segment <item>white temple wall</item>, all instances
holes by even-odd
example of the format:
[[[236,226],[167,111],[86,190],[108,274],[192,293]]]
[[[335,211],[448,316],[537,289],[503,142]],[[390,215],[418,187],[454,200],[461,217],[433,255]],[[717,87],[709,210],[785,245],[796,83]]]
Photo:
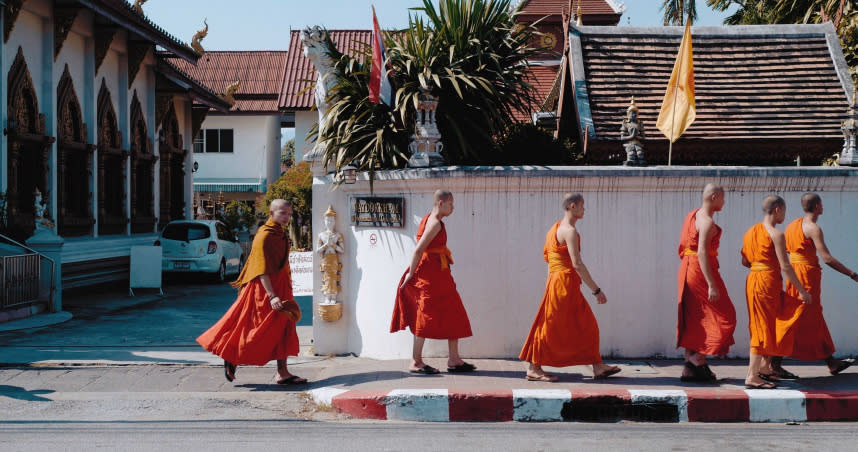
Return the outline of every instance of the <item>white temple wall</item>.
[[[314,110],[306,111],[295,111],[295,162],[299,162],[303,160],[303,156],[312,151],[316,140],[310,141],[306,140],[307,135],[312,127],[318,123],[318,111]]]
[[[459,342],[464,357],[516,358],[541,302],[547,271],[542,252],[546,232],[562,215],[560,200],[565,192],[583,192],[587,215],[579,222],[584,262],[609,299],[607,305],[597,305],[586,287],[582,287],[599,323],[601,352],[605,357],[680,357],[676,346],[678,248],[679,232],[686,213],[700,205],[700,190],[709,181],[726,186],[726,207],[714,219],[724,229],[720,250],[721,272],[736,310],[738,322],[730,357],[747,357],[749,336],[744,287],[747,269],[741,266],[739,252],[745,230],[762,219],[761,198],[773,192],[784,197],[788,205],[786,223],[801,215],[800,196],[809,190],[821,194],[826,211],[819,221],[826,234],[826,242],[836,257],[852,268],[858,268],[858,243],[853,236],[858,217],[858,170],[813,168],[652,168],[633,170],[611,167],[579,167],[525,170],[464,169],[410,170],[377,173],[374,196],[403,196],[407,223],[405,228],[356,228],[349,223],[349,196],[371,194],[365,176],[357,183],[331,191],[330,176],[313,179],[313,233],[324,230],[322,214],[330,203],[338,213],[336,229],[345,236],[341,300],[344,304],[344,318],[332,323],[322,321],[314,311],[314,344],[316,354],[353,353],[372,358],[410,358],[412,335],[408,332],[388,333],[397,284],[409,262],[419,221],[431,208],[434,189],[447,188],[455,194],[455,212],[447,220],[448,244],[454,258],[453,274],[470,318],[474,336]],[[825,266],[823,273],[822,303],[839,355],[858,354],[858,343],[851,326],[858,318],[858,292],[853,281]],[[446,356],[446,342],[429,340],[426,345],[426,356]],[[314,271],[314,307],[322,300],[318,264]],[[377,244],[370,244],[370,235],[376,234]]]

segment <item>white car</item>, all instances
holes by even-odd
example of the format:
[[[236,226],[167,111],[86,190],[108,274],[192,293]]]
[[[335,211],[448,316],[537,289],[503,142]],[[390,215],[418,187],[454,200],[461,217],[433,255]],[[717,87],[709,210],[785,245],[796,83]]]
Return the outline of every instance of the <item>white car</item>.
[[[167,224],[153,245],[162,247],[162,271],[167,272],[198,272],[214,274],[218,281],[225,281],[227,274],[236,274],[240,272],[245,262],[245,256],[236,236],[222,222],[213,220],[176,220]]]

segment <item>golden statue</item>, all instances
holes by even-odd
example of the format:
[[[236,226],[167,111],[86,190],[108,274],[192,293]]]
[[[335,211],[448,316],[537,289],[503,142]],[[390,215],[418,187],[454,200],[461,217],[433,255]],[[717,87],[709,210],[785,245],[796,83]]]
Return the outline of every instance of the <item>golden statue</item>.
[[[133,5],[134,10],[139,14],[142,15],[144,14],[142,7],[142,5],[147,1],[149,0],[135,0],[134,4]]]
[[[201,44],[202,39],[206,37],[208,32],[207,17],[204,21],[205,27],[194,34],[192,38],[191,46],[198,54],[203,54],[205,51]]]
[[[236,100],[235,100],[234,96],[240,86],[240,81],[235,81],[235,82],[227,86],[226,91],[220,97],[230,103],[231,106],[235,104]]]
[[[341,286],[340,282],[342,265],[339,261],[339,255],[344,252],[342,235],[334,231],[334,226],[336,218],[336,213],[330,205],[324,215],[325,230],[318,235],[318,246],[315,251],[322,257],[320,268],[322,275],[322,281],[321,290],[325,297],[324,304],[335,304],[337,295],[340,291]]]

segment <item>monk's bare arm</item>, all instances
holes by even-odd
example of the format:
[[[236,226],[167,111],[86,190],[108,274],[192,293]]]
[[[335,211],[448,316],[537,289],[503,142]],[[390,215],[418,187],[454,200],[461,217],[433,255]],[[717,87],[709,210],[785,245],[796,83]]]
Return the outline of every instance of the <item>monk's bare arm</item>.
[[[269,276],[264,274],[258,277],[262,285],[269,297],[269,302],[272,308],[272,309],[279,310],[283,308],[282,300],[277,295]]]
[[[597,301],[600,305],[606,303],[606,296],[599,286],[595,283],[581,257],[577,231],[573,228],[567,232],[560,235],[565,242],[574,268],[584,283],[591,291],[596,292]]]
[[[441,229],[440,221],[431,216],[427,221],[423,234],[418,242],[413,254],[407,275],[403,280],[402,287],[411,279],[422,256],[427,249],[432,240],[440,233]]]
[[[698,215],[697,226],[701,241],[698,245],[698,259],[701,271],[708,285],[708,297],[710,302],[716,302],[720,296],[716,286],[715,274],[715,270],[708,252],[709,247],[715,232],[713,220],[707,217],[702,217]]]
[[[798,290],[800,298],[807,304],[813,303],[812,297],[804,288],[789,261],[786,249],[785,239],[783,233],[776,229],[774,234],[770,233],[774,246],[777,258],[780,265],[783,276],[788,281]]]
[[[852,279],[858,281],[858,276],[850,269],[844,265],[831,255],[825,243],[822,230],[817,224],[813,224],[809,227],[806,235],[813,241],[817,251],[823,262],[832,268],[841,273],[848,276]]]

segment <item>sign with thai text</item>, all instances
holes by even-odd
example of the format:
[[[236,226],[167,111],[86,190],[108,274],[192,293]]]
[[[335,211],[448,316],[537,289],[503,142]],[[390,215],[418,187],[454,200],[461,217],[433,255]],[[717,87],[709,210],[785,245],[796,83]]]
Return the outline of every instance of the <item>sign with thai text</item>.
[[[400,197],[356,197],[351,198],[351,225],[361,227],[392,227],[399,228],[404,226],[403,220],[404,216],[404,198]]]

